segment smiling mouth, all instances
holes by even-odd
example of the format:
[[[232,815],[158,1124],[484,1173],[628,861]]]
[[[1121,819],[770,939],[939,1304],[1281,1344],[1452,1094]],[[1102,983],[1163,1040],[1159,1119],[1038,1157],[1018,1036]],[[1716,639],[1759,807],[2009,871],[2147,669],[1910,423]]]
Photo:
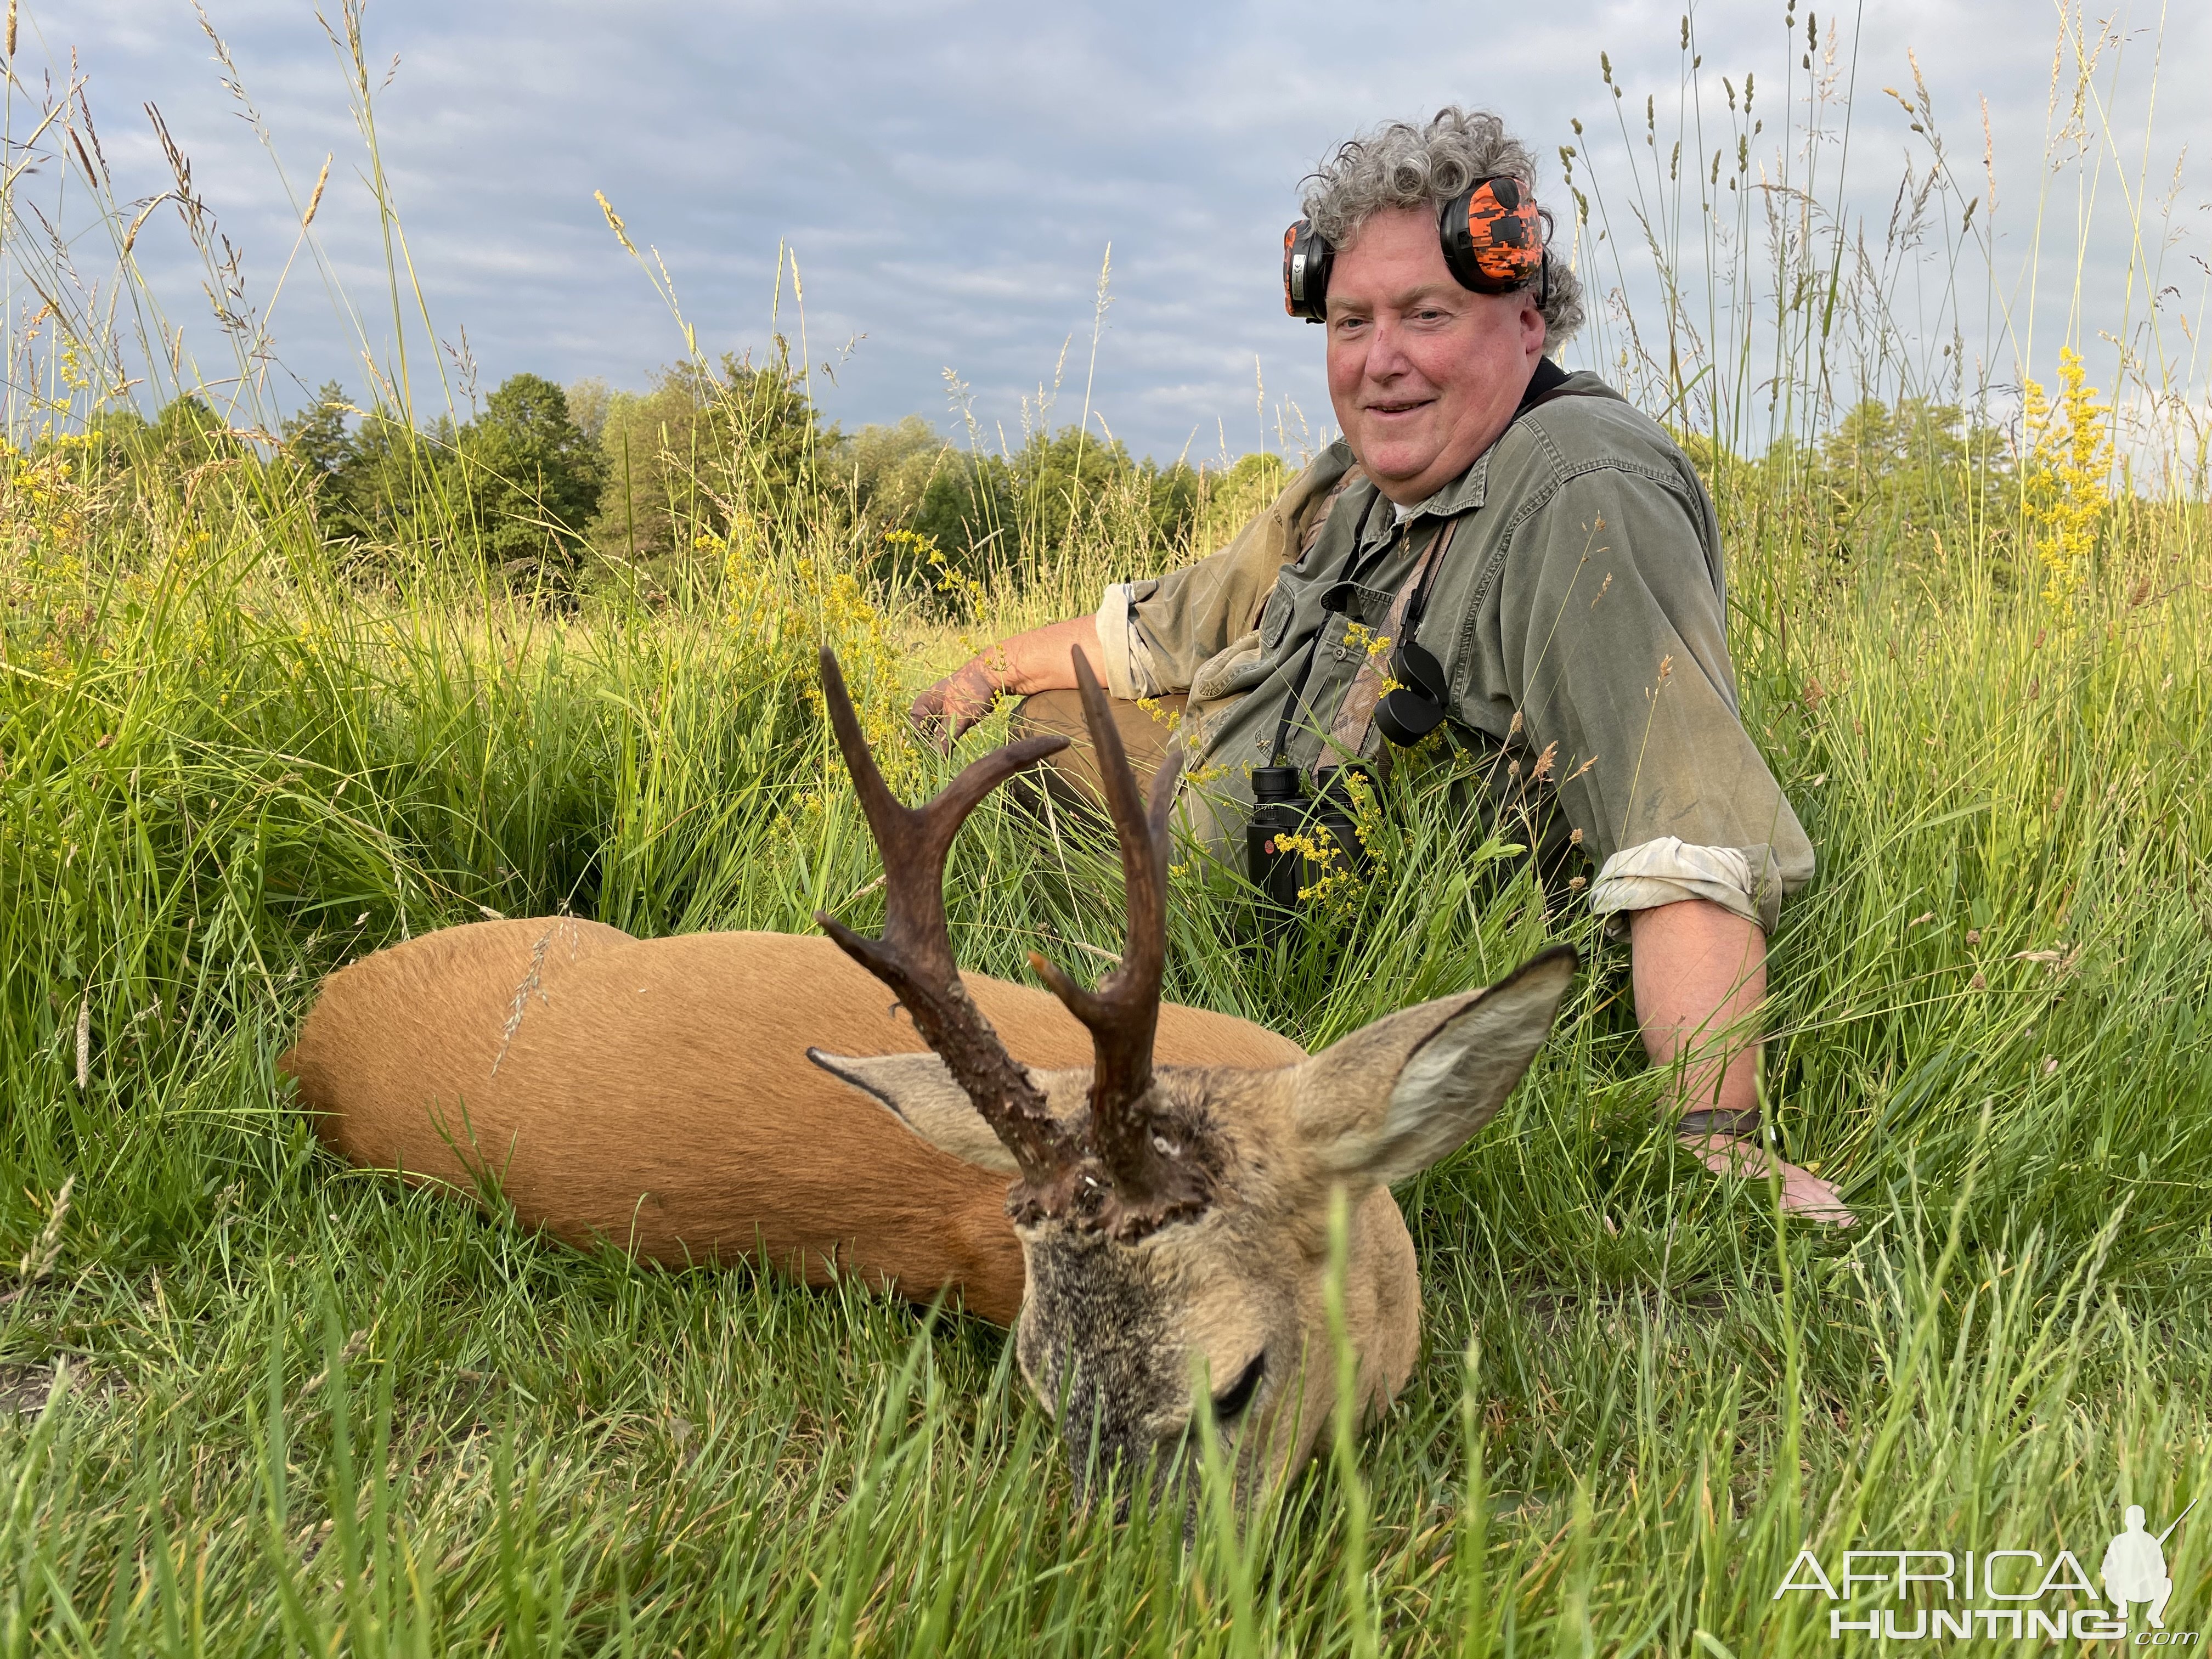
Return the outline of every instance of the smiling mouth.
[[[1433,399],[1422,399],[1413,401],[1370,404],[1367,407],[1367,413],[1386,416],[1406,415],[1430,406]]]

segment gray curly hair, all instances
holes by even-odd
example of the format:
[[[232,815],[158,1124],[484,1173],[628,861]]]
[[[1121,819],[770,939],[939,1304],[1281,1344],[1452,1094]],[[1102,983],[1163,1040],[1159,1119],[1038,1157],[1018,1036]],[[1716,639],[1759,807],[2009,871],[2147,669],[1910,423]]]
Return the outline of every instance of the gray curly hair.
[[[1349,139],[1304,183],[1301,205],[1313,228],[1338,249],[1349,248],[1369,218],[1387,209],[1425,209],[1432,213],[1481,177],[1505,174],[1535,190],[1535,158],[1493,112],[1444,106],[1425,126],[1395,121]],[[1547,297],[1542,311],[1547,328],[1546,351],[1553,354],[1578,330],[1585,318],[1583,285],[1564,259],[1547,251],[1545,257]]]

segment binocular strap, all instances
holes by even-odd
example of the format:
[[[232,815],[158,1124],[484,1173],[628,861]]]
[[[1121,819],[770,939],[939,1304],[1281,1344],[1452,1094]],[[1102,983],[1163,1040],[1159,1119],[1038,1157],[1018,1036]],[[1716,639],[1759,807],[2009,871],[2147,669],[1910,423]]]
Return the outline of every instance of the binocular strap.
[[[1321,774],[1334,769],[1342,757],[1361,757],[1373,726],[1376,709],[1385,691],[1384,660],[1389,642],[1399,639],[1414,597],[1442,561],[1460,521],[1456,517],[1443,523],[1427,551],[1400,589],[1391,606],[1385,626],[1389,629],[1384,648],[1370,652],[1342,701],[1329,734],[1328,745],[1316,769]],[[1373,762],[1386,776],[1390,760],[1387,744]]]

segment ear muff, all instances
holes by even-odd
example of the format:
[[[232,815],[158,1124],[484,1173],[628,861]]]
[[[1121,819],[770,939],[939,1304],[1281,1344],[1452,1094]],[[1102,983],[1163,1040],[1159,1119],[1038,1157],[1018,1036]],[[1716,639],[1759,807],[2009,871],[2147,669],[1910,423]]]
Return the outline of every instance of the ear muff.
[[[1548,301],[1548,284],[1544,249],[1549,218],[1514,177],[1498,174],[1479,179],[1438,210],[1439,237],[1447,267],[1461,286],[1478,293],[1502,295],[1538,283],[1540,307]],[[1283,276],[1286,313],[1315,323],[1325,322],[1328,285],[1334,253],[1333,246],[1303,217],[1285,232]]]
[[[1325,322],[1327,288],[1334,251],[1330,244],[1313,230],[1310,221],[1301,218],[1285,232],[1283,276],[1286,313],[1311,323]]]
[[[1496,295],[1513,292],[1535,282],[1545,284],[1544,251],[1546,217],[1519,181],[1508,174],[1482,178],[1439,210],[1439,234],[1447,265],[1461,285],[1474,292]],[[1540,307],[1548,294],[1540,294]]]

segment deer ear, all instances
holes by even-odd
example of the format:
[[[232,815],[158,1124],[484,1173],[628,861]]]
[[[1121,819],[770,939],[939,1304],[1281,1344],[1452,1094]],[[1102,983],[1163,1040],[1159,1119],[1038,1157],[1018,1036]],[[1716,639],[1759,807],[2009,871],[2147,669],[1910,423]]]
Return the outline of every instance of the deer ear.
[[[1298,1066],[1297,1123],[1308,1154],[1324,1172],[1339,1176],[1361,1176],[1384,1184],[1408,1177],[1460,1146],[1492,1116],[1525,1072],[1549,1032],[1578,961],[1571,947],[1557,947],[1533,958],[1513,974],[1489,988],[1427,1003],[1389,1016],[1352,1034]]]
[[[943,1060],[933,1053],[910,1053],[868,1057],[839,1057],[809,1047],[806,1055],[815,1065],[877,1100],[923,1141],[972,1165],[1011,1176],[1018,1172],[1018,1164],[950,1073]]]

